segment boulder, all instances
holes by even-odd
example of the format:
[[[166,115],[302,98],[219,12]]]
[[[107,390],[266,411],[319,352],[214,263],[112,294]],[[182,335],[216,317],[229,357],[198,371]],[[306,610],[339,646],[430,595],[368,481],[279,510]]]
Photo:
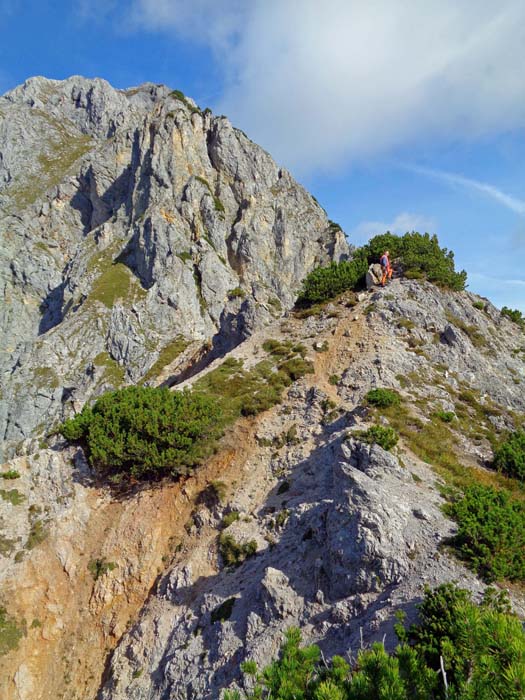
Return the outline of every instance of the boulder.
[[[381,279],[382,275],[381,267],[378,263],[374,263],[370,265],[368,270],[366,274],[366,283],[367,289],[371,289],[372,287],[381,283]]]

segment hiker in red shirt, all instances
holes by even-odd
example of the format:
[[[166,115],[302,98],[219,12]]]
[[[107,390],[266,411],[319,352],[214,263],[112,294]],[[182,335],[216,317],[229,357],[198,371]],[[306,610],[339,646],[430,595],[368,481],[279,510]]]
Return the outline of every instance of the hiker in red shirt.
[[[391,280],[392,276],[392,268],[390,263],[389,254],[388,250],[383,253],[380,259],[380,263],[382,271],[382,275],[381,284],[384,287],[387,280]]]

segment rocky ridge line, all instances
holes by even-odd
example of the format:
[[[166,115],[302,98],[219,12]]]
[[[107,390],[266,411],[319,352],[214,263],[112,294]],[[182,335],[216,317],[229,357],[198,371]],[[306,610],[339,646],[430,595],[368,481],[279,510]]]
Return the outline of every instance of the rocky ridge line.
[[[0,99],[0,228],[2,235],[0,274],[5,303],[0,314],[0,339],[5,351],[0,358],[0,439],[7,443],[7,454],[33,448],[21,445],[21,440],[45,435],[62,419],[105,390],[157,376],[163,366],[172,365],[174,376],[185,367],[182,349],[212,357],[226,351],[291,306],[302,279],[314,266],[347,256],[349,250],[341,230],[332,226],[316,201],[264,152],[226,119],[199,109],[193,101],[166,87],[147,84],[128,90],[116,90],[103,80],[75,77],[60,82],[34,77]]]

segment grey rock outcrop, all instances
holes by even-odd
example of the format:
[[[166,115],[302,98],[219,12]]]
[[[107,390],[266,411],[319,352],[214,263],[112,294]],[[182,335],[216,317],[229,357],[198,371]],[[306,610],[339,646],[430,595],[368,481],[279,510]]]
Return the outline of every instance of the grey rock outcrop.
[[[366,286],[368,290],[369,290],[381,283],[382,273],[381,265],[377,263],[372,263],[369,267],[366,274]]]
[[[343,232],[331,230],[324,211],[292,177],[224,117],[216,117],[164,86],[147,84],[128,90],[116,90],[103,80],[75,77],[62,81],[33,78],[0,98],[0,273],[4,302],[0,316],[2,407],[0,411],[0,439],[13,443],[36,432],[43,434],[70,413],[73,401],[78,406],[107,387],[141,379],[175,339],[211,344],[218,353],[227,350],[281,311],[292,305],[303,277],[316,265],[349,255]]]

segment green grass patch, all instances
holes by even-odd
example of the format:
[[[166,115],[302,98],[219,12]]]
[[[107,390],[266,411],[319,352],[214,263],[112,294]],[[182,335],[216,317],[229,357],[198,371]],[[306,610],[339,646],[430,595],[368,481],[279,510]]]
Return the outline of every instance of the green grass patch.
[[[144,376],[142,381],[145,382],[149,381],[157,377],[160,373],[162,369],[170,364],[189,346],[190,342],[179,334],[175,339],[161,350],[157,359]]]
[[[387,427],[379,425],[373,425],[365,431],[359,431],[354,434],[358,439],[369,444],[377,444],[385,450],[389,451],[396,445],[399,439],[398,433],[391,427]]]
[[[214,500],[219,503],[223,503],[226,499],[227,489],[226,485],[223,481],[215,480],[210,483],[208,488],[211,495]]]
[[[6,537],[2,534],[0,534],[0,555],[7,557],[13,552],[16,547],[17,541]]]
[[[101,273],[93,282],[90,293],[86,301],[87,308],[97,302],[98,302],[110,309],[113,307],[117,300],[125,300],[127,304],[131,304],[141,300],[147,295],[147,291],[143,289],[140,283],[128,267],[121,262],[114,261],[105,269]]]
[[[272,307],[276,313],[280,313],[282,310],[282,304],[280,300],[276,297],[269,297],[267,301],[268,305]]]
[[[0,474],[0,478],[2,478],[8,480],[12,480],[17,479],[20,477],[20,473],[18,471],[14,470],[8,470],[8,471],[1,473]]]
[[[487,342],[483,334],[479,332],[478,328],[473,325],[469,325],[460,318],[456,316],[451,312],[447,310],[445,314],[447,321],[452,325],[463,331],[468,336],[474,347],[479,348],[485,346]]]
[[[28,538],[24,548],[27,550],[31,550],[35,547],[43,542],[47,538],[48,532],[45,522],[41,520],[37,520],[32,523]]]
[[[246,294],[245,290],[238,286],[228,291],[227,295],[230,300],[232,300],[236,298],[243,298],[247,295]]]
[[[32,110],[32,118],[39,118],[43,121],[42,126],[42,133],[48,135],[49,139],[45,144],[42,152],[37,155],[38,171],[25,179],[16,180],[8,191],[17,209],[23,209],[33,204],[50,189],[59,185],[75,162],[90,150],[93,142],[90,137],[68,131],[63,124],[46,114],[38,110]]]
[[[226,514],[223,518],[221,525],[222,528],[225,529],[230,526],[233,522],[235,522],[239,520],[240,515],[238,511],[231,511],[230,513]]]
[[[248,416],[257,414],[281,402],[284,389],[306,374],[313,372],[313,365],[300,357],[295,357],[292,352],[290,358],[288,349],[285,356],[289,358],[275,366],[275,359],[283,355],[272,345],[275,352],[271,354],[274,359],[264,360],[248,371],[242,369],[242,362],[231,358],[225,361],[221,366],[205,375],[195,383],[193,390],[198,393],[210,394],[216,397],[222,410],[224,425],[229,424],[242,415]]]
[[[0,607],[0,656],[6,655],[9,652],[17,649],[20,641],[25,634],[24,628],[19,626],[16,620],[8,614],[4,607]]]
[[[36,385],[40,387],[44,387],[57,388],[59,385],[59,381],[58,377],[56,373],[52,368],[48,367],[41,366],[34,369],[33,374],[34,380]]]
[[[223,532],[219,537],[219,551],[225,566],[239,567],[246,559],[255,555],[257,551],[257,544],[255,540],[251,540],[245,543],[238,543],[230,534]]]
[[[95,366],[104,368],[104,373],[102,381],[107,382],[116,388],[120,387],[124,383],[125,377],[125,369],[105,351],[103,351],[94,358],[93,362]]]
[[[434,413],[434,414],[438,419],[445,423],[451,423],[455,418],[456,417],[454,411],[449,411],[439,410]]]
[[[398,328],[402,328],[407,330],[411,330],[415,327],[415,323],[411,320],[406,318],[402,318],[397,321],[397,326]]]
[[[116,564],[103,558],[92,559],[88,564],[88,570],[91,574],[95,582],[101,577],[105,575],[116,568]]]
[[[19,491],[15,489],[8,490],[0,489],[0,497],[5,501],[11,503],[11,505],[16,506],[21,505],[26,499],[24,495]]]

